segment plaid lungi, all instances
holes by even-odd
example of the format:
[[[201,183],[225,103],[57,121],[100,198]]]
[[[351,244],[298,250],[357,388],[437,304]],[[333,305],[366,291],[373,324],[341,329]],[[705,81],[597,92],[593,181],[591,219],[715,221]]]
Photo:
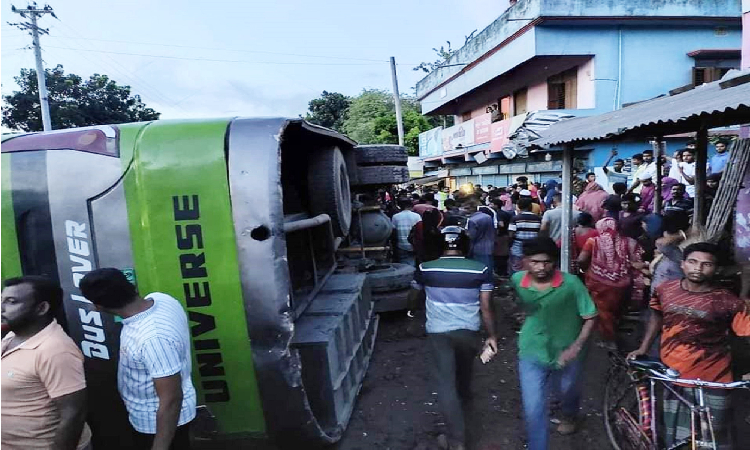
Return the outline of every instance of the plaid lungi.
[[[730,391],[719,389],[703,389],[704,404],[710,409],[711,423],[714,433],[718,450],[732,450],[732,423],[730,399]],[[666,446],[672,445],[676,442],[689,437],[691,433],[691,414],[690,407],[679,400],[670,390],[665,388],[663,397],[664,437]],[[689,402],[698,404],[698,389],[671,385],[676,392]],[[696,414],[695,423],[697,437],[701,438],[699,418]],[[703,439],[710,442],[710,435],[703,435]]]

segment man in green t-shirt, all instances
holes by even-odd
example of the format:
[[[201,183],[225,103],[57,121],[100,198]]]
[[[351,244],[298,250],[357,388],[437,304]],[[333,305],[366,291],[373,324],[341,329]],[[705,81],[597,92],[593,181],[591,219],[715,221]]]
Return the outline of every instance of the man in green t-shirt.
[[[563,434],[570,434],[576,431],[575,421],[580,401],[581,370],[585,356],[585,345],[593,329],[597,311],[585,286],[575,275],[564,273],[555,268],[559,249],[550,238],[538,238],[524,242],[523,250],[528,270],[514,273],[511,281],[518,295],[520,305],[527,315],[519,337],[519,374],[526,422],[529,450],[547,450],[549,414],[547,399],[549,391],[548,379],[558,384],[563,416],[557,431]]]

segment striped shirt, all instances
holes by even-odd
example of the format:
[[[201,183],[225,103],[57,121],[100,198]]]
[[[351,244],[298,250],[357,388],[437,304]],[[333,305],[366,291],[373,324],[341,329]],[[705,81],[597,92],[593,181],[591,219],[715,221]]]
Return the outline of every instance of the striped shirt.
[[[428,333],[442,333],[462,329],[478,331],[481,325],[480,306],[480,291],[493,291],[493,284],[487,280],[489,269],[482,263],[459,256],[448,256],[419,265],[419,270],[415,273],[414,288],[426,290],[426,306],[427,320],[426,329]]]
[[[191,380],[191,344],[187,317],[180,303],[171,296],[161,293],[151,293],[146,298],[154,301],[149,309],[123,320],[118,369],[118,388],[128,411],[131,424],[139,433],[156,434],[156,417],[159,401],[152,379],[167,377],[180,373],[182,381],[183,400],[177,425],[183,425],[191,421],[196,415],[196,393]]]
[[[533,239],[538,236],[541,226],[542,218],[535,214],[528,212],[525,212],[518,214],[512,218],[508,230],[515,232],[514,239],[522,241]]]

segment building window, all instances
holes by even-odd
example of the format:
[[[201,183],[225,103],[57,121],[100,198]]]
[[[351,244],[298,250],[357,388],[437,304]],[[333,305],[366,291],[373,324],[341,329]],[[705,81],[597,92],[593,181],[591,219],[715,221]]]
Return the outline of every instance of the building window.
[[[510,96],[502,97],[498,102],[499,106],[500,118],[499,120],[507,119],[511,117],[511,100]]]
[[[463,113],[461,116],[461,122],[465,122],[471,120],[472,116],[472,114],[470,110],[469,112]]]
[[[692,80],[694,86],[699,86],[705,83],[709,83],[711,82],[720,80],[731,68],[715,67],[693,67]]]
[[[513,97],[513,114],[516,115],[525,114],[527,111],[527,88],[523,88],[514,92]]]
[[[577,106],[577,74],[578,68],[575,67],[568,70],[548,78],[548,109],[575,109]]]

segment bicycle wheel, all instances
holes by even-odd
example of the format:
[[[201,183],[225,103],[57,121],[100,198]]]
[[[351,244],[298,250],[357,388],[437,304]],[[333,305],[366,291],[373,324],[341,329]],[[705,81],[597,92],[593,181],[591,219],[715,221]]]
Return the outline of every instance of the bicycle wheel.
[[[614,450],[648,450],[652,448],[650,437],[644,432],[644,426],[648,426],[643,420],[651,420],[641,406],[644,385],[632,380],[624,363],[621,358],[613,355],[605,389],[603,413],[606,431]]]

